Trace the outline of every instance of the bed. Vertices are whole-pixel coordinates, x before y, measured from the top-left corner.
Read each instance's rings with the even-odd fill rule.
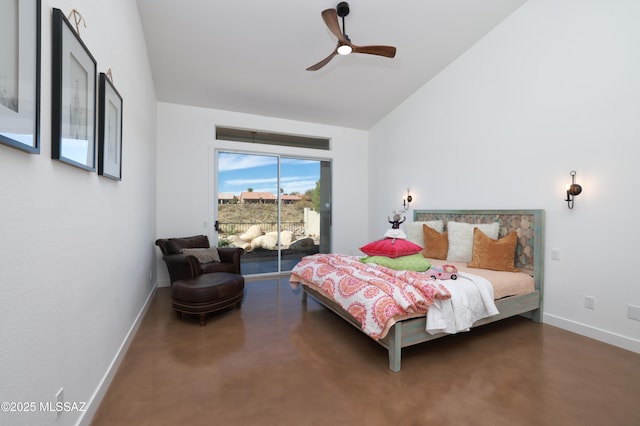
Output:
[[[473,322],[471,328],[519,315],[525,316],[540,323],[543,306],[544,210],[414,210],[414,224],[437,221],[442,221],[444,232],[462,223],[477,224],[493,224],[495,228],[499,228],[499,239],[516,232],[517,238],[514,256],[514,266],[519,269],[520,277],[524,273],[531,282],[530,289],[516,295],[502,294],[500,290],[495,290],[495,306],[498,312]],[[369,335],[388,351],[390,369],[395,372],[400,371],[402,348],[422,343],[449,335],[445,332],[427,332],[427,313],[410,308],[399,315],[390,317],[382,332],[373,335],[368,331],[363,331],[362,316],[353,315],[344,308],[320,285],[314,284],[308,276],[302,274],[297,264],[291,275],[291,286],[302,288],[302,299],[305,304],[309,296],[344,319],[355,327]],[[444,295],[440,281],[430,281],[427,290],[430,298],[429,303],[432,311],[434,301],[447,301],[446,290]],[[469,277],[486,276],[486,280],[492,280],[494,272],[481,269],[468,269],[464,263],[446,261],[459,267],[462,275],[470,273]],[[353,256],[327,255],[324,261],[341,261],[352,262]],[[434,259],[428,259],[436,266],[446,262]],[[502,276],[510,277],[511,272],[504,272]],[[415,275],[409,275],[411,280],[415,280]],[[393,276],[388,280],[393,281],[397,278]]]

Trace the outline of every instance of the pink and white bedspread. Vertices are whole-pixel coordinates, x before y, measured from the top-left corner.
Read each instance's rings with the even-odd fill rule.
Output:
[[[358,257],[338,254],[317,254],[303,258],[293,269],[290,282],[295,289],[300,283],[311,284],[336,302],[360,323],[363,331],[375,340],[385,336],[390,326],[395,322],[394,318],[414,316],[426,313],[429,307],[436,299],[445,300],[452,296],[449,292],[439,281],[431,280],[426,274],[412,271],[398,271],[379,266],[375,266],[362,263]]]

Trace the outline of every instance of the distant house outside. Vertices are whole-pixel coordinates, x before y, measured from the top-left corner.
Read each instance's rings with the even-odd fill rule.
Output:
[[[218,203],[221,204],[247,203],[260,204],[277,204],[277,199],[276,195],[270,192],[262,192],[246,191],[241,193],[239,197],[232,193],[218,193]],[[290,194],[284,194],[280,196],[280,202],[283,204],[293,204],[298,201],[302,200],[302,196],[298,194],[288,195]]]

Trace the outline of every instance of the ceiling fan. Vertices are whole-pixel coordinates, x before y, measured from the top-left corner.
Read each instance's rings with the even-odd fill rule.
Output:
[[[319,62],[307,68],[306,71],[315,71],[325,66],[336,54],[347,55],[353,52],[370,54],[392,58],[396,55],[396,48],[391,46],[374,45],[368,46],[357,46],[352,44],[345,31],[344,17],[349,14],[349,6],[347,2],[340,2],[335,9],[327,9],[322,12],[322,17],[326,25],[333,34],[337,37],[338,41],[336,49],[327,57]],[[341,30],[338,17],[342,17],[342,30]]]

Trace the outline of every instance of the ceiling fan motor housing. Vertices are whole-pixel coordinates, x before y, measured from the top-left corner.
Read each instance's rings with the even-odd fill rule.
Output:
[[[346,2],[339,2],[336,8],[337,14],[340,17],[344,17],[348,15],[349,13],[349,4]]]

